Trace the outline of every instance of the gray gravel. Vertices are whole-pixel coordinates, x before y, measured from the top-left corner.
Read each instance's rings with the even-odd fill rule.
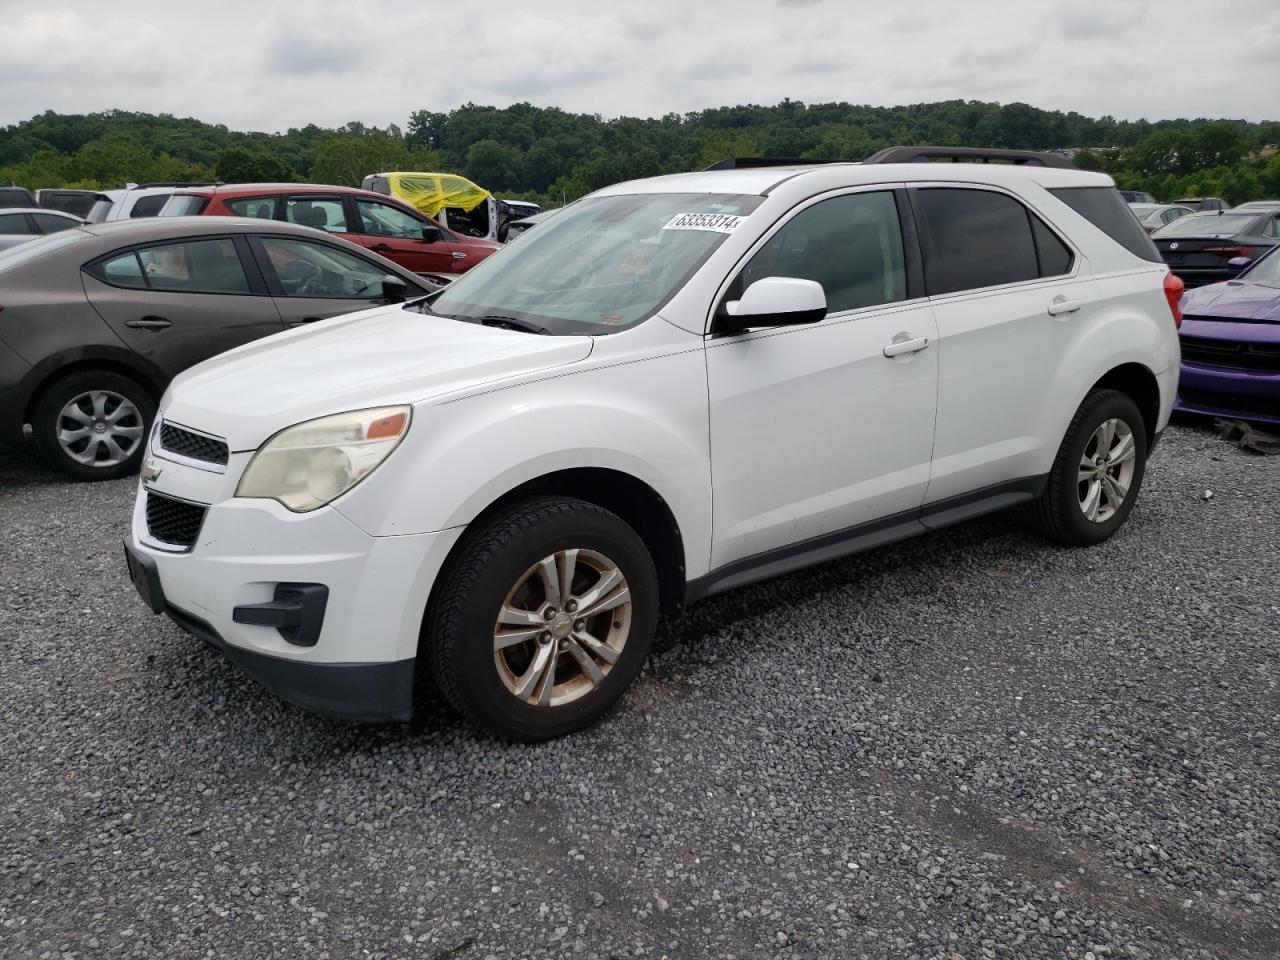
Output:
[[[483,739],[435,704],[411,727],[356,728],[316,718],[274,700],[209,650],[143,609],[124,575],[120,546],[134,484],[70,485],[48,473],[25,447],[0,451],[0,955],[11,957],[475,958],[574,957],[1160,958],[1273,958],[1280,955],[1280,629],[1280,460],[1237,451],[1196,426],[1170,429],[1152,463],[1140,505],[1119,537],[1092,551],[1062,551],[1025,532],[1015,516],[995,517],[705,602],[667,632],[639,684],[605,724],[557,743],[518,748]]]

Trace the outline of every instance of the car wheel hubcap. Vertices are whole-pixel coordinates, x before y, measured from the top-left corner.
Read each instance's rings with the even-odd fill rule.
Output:
[[[90,467],[111,467],[123,463],[137,450],[143,439],[144,420],[136,405],[120,394],[105,390],[93,390],[74,397],[62,408],[56,424],[57,438],[62,450],[74,461]]]
[[[524,572],[506,597],[497,618],[493,636],[495,666],[504,685],[511,694],[524,702],[540,706],[560,706],[586,695],[602,683],[617,662],[625,646],[631,625],[632,604],[628,583],[616,564],[599,552],[583,549],[566,549],[547,556]]]
[[[1133,433],[1129,425],[1120,419],[1112,418],[1099,425],[1089,439],[1080,462],[1078,478],[1078,495],[1080,508],[1087,519],[1097,523],[1105,522],[1115,515],[1128,497],[1136,466],[1136,447]]]

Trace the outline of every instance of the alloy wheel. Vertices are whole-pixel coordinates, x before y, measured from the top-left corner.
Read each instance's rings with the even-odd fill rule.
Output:
[[[555,552],[529,567],[520,577],[503,602],[496,621],[493,638],[495,666],[506,689],[519,700],[538,706],[560,706],[585,696],[602,683],[620,657],[628,638],[633,614],[630,588],[618,565],[599,552],[583,549],[566,549]]]
[[[73,460],[86,466],[103,468],[117,466],[130,458],[142,442],[145,425],[143,415],[132,402],[120,394],[107,390],[92,390],[73,397],[60,411],[57,421],[57,439],[64,453]]]
[[[1126,422],[1116,417],[1102,422],[1091,435],[1081,458],[1078,477],[1078,495],[1080,508],[1086,518],[1094,523],[1103,523],[1112,518],[1128,497],[1134,474],[1136,459],[1136,446],[1132,430]]]

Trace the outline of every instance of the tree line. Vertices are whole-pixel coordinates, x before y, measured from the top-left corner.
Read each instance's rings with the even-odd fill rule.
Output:
[[[1270,148],[1280,142],[1280,122],[1192,119],[1126,121],[1043,110],[1021,103],[1001,104],[960,100],[895,107],[785,101],[772,106],[744,105],[650,118],[605,118],[519,103],[503,108],[470,104],[448,112],[415,111],[404,126],[375,127],[354,121],[336,129],[309,125],[276,134],[243,132],[189,118],[122,111],[72,115],[47,112],[0,130],[0,182],[36,188],[59,186],[110,189],[131,182],[176,180],[295,181],[357,185],[365,174],[390,170],[455,171],[504,196],[557,205],[618,181],[664,173],[701,169],[727,156],[783,156],[809,159],[858,160],[887,145],[920,143],[1044,150],[1074,148],[1078,165],[1111,173],[1122,188],[1147,190],[1164,201],[1185,195],[1214,194],[1234,203],[1263,196],[1280,197],[1280,160]]]

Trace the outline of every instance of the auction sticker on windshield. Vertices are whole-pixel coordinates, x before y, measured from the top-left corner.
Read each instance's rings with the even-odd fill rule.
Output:
[[[730,234],[747,218],[741,216],[711,213],[682,213],[675,216],[662,228],[666,230],[697,230],[718,232]]]

